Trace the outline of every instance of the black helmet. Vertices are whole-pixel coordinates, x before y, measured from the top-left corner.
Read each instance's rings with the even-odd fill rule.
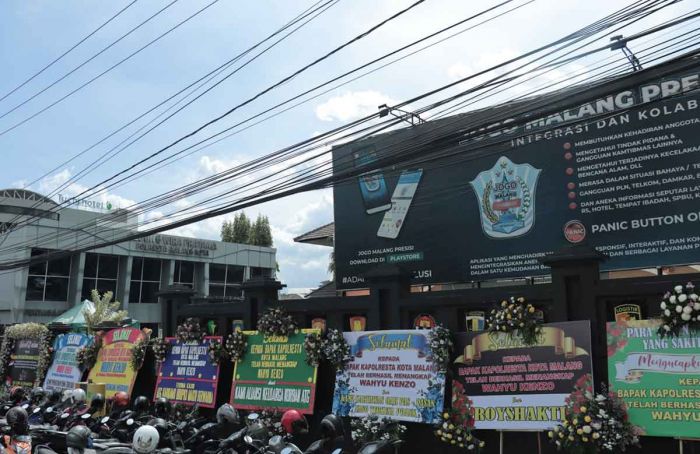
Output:
[[[37,404],[41,402],[44,398],[46,394],[45,390],[41,387],[37,387],[32,390],[30,394],[32,403]]]
[[[66,439],[67,447],[82,450],[89,448],[91,448],[92,435],[90,430],[88,427],[81,425],[77,425],[70,429],[66,435]]]
[[[6,420],[7,424],[11,427],[12,432],[16,435],[27,435],[29,430],[28,421],[28,416],[27,411],[20,407],[12,407],[6,414]]]
[[[59,403],[62,397],[62,392],[54,389],[54,390],[50,391],[48,398],[49,403],[54,404]]]
[[[225,403],[217,409],[216,418],[218,423],[221,424],[229,423],[232,424],[238,424],[239,420],[239,415],[237,411],[234,407],[227,403]]]
[[[155,427],[157,430],[161,441],[164,441],[168,432],[169,428],[168,424],[165,419],[159,418],[154,418],[148,421],[147,425]]]
[[[321,424],[321,434],[323,438],[332,439],[343,436],[344,431],[342,421],[339,417],[334,414],[329,414],[322,419]]]
[[[148,399],[144,396],[138,396],[135,400],[133,406],[135,411],[138,412],[146,412],[149,408],[149,403]]]
[[[165,397],[161,397],[156,400],[154,405],[155,413],[159,418],[165,418],[169,417],[172,410],[172,406],[169,400]]]
[[[24,400],[26,393],[25,389],[19,386],[15,386],[10,389],[9,395],[11,400],[15,402],[18,402]]]
[[[94,411],[98,411],[103,409],[105,404],[105,399],[103,395],[99,393],[97,393],[92,397],[91,401],[90,406],[93,410]]]

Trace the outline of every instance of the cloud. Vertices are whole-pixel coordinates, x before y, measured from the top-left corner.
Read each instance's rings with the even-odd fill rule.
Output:
[[[398,102],[387,96],[377,91],[370,90],[362,91],[348,92],[342,95],[333,97],[324,103],[316,106],[315,111],[317,118],[323,121],[347,121],[359,118],[377,112],[378,106],[385,104],[392,106]]]

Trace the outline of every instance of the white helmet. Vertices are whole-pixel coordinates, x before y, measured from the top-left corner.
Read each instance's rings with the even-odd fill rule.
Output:
[[[72,399],[73,395],[73,390],[71,389],[67,389],[63,391],[61,400],[64,402],[70,399]]]
[[[145,425],[137,429],[133,437],[132,447],[135,452],[139,454],[147,454],[151,453],[157,449],[159,441],[159,433],[155,427],[149,425]]]
[[[77,388],[73,390],[73,395],[72,395],[74,402],[85,402],[86,400],[86,394],[84,390],[80,388]]]

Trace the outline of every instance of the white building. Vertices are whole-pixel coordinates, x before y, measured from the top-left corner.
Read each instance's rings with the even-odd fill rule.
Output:
[[[197,297],[225,303],[240,297],[240,284],[249,278],[274,276],[276,265],[275,249],[248,245],[168,235],[156,235],[84,252],[77,252],[65,257],[24,267],[0,271],[0,324],[23,322],[46,323],[89,296],[93,288],[103,292],[111,289],[132,318],[153,325],[161,323],[161,303],[157,293],[174,283],[192,288]],[[0,264],[24,260],[49,251],[71,251],[123,237],[136,229],[136,216],[124,210],[113,210],[111,206],[97,202],[82,205],[102,212],[60,207],[54,201],[32,191],[17,189],[0,190]]]

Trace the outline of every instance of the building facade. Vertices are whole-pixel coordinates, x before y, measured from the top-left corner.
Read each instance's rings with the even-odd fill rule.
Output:
[[[112,291],[131,317],[145,324],[160,325],[162,321],[162,293],[169,288],[189,288],[194,297],[224,304],[242,298],[241,283],[252,278],[274,276],[276,266],[275,249],[271,248],[170,235],[155,235],[106,247],[65,255],[56,259],[0,272],[0,323],[34,322],[46,323],[90,296],[93,288],[101,292]],[[82,206],[103,211],[62,207],[47,197],[28,190],[10,189],[0,191],[0,263],[9,263],[56,251],[68,252],[120,238],[137,230],[137,217],[128,211],[114,209],[107,203],[94,202],[95,206]]]

